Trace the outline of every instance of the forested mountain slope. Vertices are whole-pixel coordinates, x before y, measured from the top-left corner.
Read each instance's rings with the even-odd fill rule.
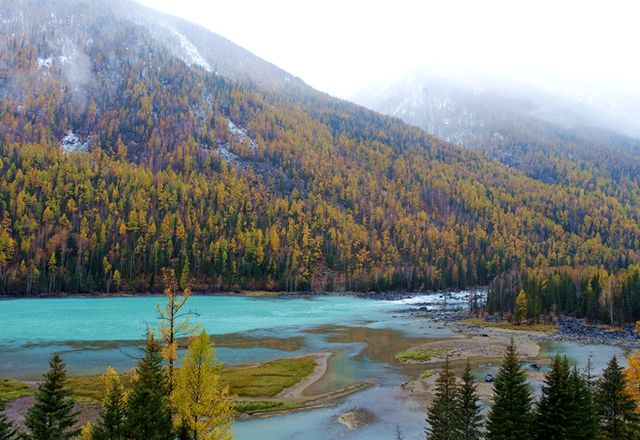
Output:
[[[341,289],[442,288],[484,284],[511,267],[595,263],[615,268],[637,260],[640,247],[638,194],[617,194],[595,187],[539,181],[474,152],[442,141],[404,123],[314,91],[296,79],[227,42],[218,50],[219,37],[176,19],[166,21],[180,31],[182,51],[136,13],[142,7],[132,4],[126,17],[99,2],[77,0],[1,2],[0,39],[5,43],[0,49],[0,288],[4,294],[159,289],[159,268],[172,265],[198,288]],[[244,63],[230,61],[234,56],[250,58],[253,68],[241,74]]]
[[[587,106],[533,86],[485,76],[442,75],[414,72],[395,80],[366,88],[354,98],[356,102],[383,113],[398,117],[442,138],[486,153],[488,157],[523,171],[527,176],[549,183],[581,187],[589,191],[600,191],[636,205],[640,179],[640,140],[626,136],[623,122]]]

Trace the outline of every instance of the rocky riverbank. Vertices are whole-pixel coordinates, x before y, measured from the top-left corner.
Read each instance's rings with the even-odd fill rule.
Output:
[[[620,347],[626,350],[633,350],[640,349],[640,335],[633,326],[615,327],[604,325],[595,325],[587,323],[586,320],[563,316],[549,324],[555,331],[532,331],[534,326],[530,327],[523,325],[521,329],[511,325],[510,329],[514,331],[528,332],[536,339],[542,341],[569,341],[583,344],[602,345],[611,345]],[[471,317],[467,314],[463,313],[441,311],[436,313],[430,313],[428,317],[447,326],[454,328],[457,332],[465,332],[472,329],[496,327],[502,321],[497,317],[486,317],[474,320],[473,326],[465,322]],[[487,325],[479,325],[476,323],[485,321]]]
[[[637,333],[634,326],[616,327],[591,325],[586,323],[585,320],[566,317],[560,317],[556,322],[557,330],[554,334],[549,335],[553,340],[560,341],[564,340],[578,342],[586,344],[603,344],[619,346],[629,350],[640,348],[640,334]]]

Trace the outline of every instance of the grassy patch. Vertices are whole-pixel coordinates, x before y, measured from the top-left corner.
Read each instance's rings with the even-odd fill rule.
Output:
[[[420,376],[421,379],[425,379],[430,377],[437,373],[437,370],[433,369],[428,369],[421,373]]]
[[[304,338],[300,337],[276,338],[257,338],[249,337],[239,334],[227,334],[223,335],[212,335],[211,339],[217,347],[224,347],[243,348],[264,347],[278,350],[289,351],[296,351],[303,347],[304,343]],[[113,340],[107,341],[95,340],[93,341],[68,341],[55,344],[61,348],[61,353],[67,350],[90,351],[108,350],[117,349],[123,347],[144,347],[145,340]],[[53,345],[48,342],[25,343],[25,347],[32,348],[50,347]],[[179,348],[184,349],[189,345],[189,338],[180,338],[177,340]]]
[[[101,377],[96,375],[92,376],[81,376],[69,377],[67,380],[67,386],[71,389],[74,400],[78,403],[97,403],[101,401],[103,397],[103,393],[104,389]]]
[[[432,358],[441,355],[445,350],[435,348],[415,347],[397,354],[395,357],[396,360],[402,362],[428,362]]]
[[[5,401],[13,400],[17,399],[21,397],[29,396],[33,394],[34,390],[26,384],[22,382],[8,379],[4,378],[0,378],[0,400]]]
[[[235,406],[237,413],[250,413],[270,411],[291,409],[300,406],[300,403],[286,402],[262,401],[237,401]]]
[[[257,338],[247,337],[243,335],[235,334],[228,334],[226,335],[217,335],[212,337],[212,340],[217,347],[251,348],[256,347],[264,347],[272,349],[287,351],[295,351],[301,349],[304,345],[304,337],[276,338]]]
[[[273,397],[301,381],[314,371],[316,364],[312,357],[301,357],[303,358],[283,359],[266,362],[255,366],[236,366],[225,368],[222,372],[221,382],[229,385],[231,392],[241,397]],[[104,392],[104,385],[101,375],[87,375],[67,377],[67,385],[71,391],[74,400],[79,403],[98,403],[102,401]],[[21,397],[32,395],[35,390],[23,382],[0,378],[0,400],[14,400]],[[273,406],[281,403],[267,402],[259,402],[264,408],[241,410],[245,411],[263,411],[275,409],[287,409]],[[131,380],[128,373],[122,373],[121,378],[123,385],[128,386]],[[238,402],[239,406],[247,404]]]
[[[555,325],[551,324],[537,323],[539,324],[528,324],[524,323],[520,325],[506,321],[487,321],[481,318],[471,318],[460,321],[460,323],[470,325],[503,329],[522,331],[551,332],[557,331]]]
[[[102,375],[87,375],[83,376],[75,376],[67,378],[67,385],[70,389],[74,400],[78,403],[99,403],[103,400],[104,394],[104,384]],[[125,388],[131,385],[131,378],[129,373],[120,373],[120,379]]]
[[[79,403],[97,403],[101,401],[103,396],[103,383],[101,377],[96,374],[91,376],[79,376],[67,378],[67,387],[71,390],[73,399]],[[21,397],[34,395],[35,389],[22,382],[6,379],[0,379],[0,400],[14,400]],[[128,375],[123,375],[123,379],[128,383]]]
[[[231,393],[244,397],[272,397],[300,382],[314,371],[317,362],[311,357],[300,357],[302,358],[283,359],[266,362],[255,366],[240,366],[225,368],[222,373],[222,382],[229,385]]]

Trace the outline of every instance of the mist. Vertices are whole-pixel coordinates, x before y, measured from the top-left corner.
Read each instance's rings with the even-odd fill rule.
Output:
[[[300,77],[312,86],[339,97],[349,97],[364,86],[416,68],[456,70],[460,72],[476,71],[526,82],[578,96],[591,95],[596,88],[613,96],[618,92],[640,95],[640,60],[635,56],[638,37],[636,21],[640,7],[634,2],[613,1],[603,2],[558,1],[514,2],[495,0],[479,2],[465,0],[416,2],[405,0],[395,2],[369,1],[340,2],[336,0],[303,4],[290,0],[267,2],[240,0],[233,2],[204,2],[187,0],[177,3],[167,0],[141,0],[145,4],[198,23]],[[569,83],[577,90],[566,90]]]

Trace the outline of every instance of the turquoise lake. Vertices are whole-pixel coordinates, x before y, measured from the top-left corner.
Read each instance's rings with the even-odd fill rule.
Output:
[[[397,338],[443,338],[455,336],[452,330],[433,320],[408,316],[406,311],[419,306],[421,311],[441,309],[444,295],[428,294],[400,300],[377,300],[347,296],[242,297],[238,296],[193,296],[187,307],[198,314],[191,320],[222,340],[226,336],[256,342],[243,348],[230,346],[217,346],[218,359],[228,364],[253,362],[323,351],[333,351],[328,372],[314,387],[315,392],[331,391],[353,383],[368,381],[374,386],[339,400],[335,406],[280,416],[239,421],[235,425],[236,440],[267,440],[286,439],[304,436],[306,440],[346,439],[393,439],[396,424],[401,426],[405,440],[418,440],[424,437],[424,409],[399,386],[408,379],[407,371],[387,359],[395,354],[393,340],[368,341],[377,351],[367,352],[367,342],[357,340],[357,334],[393,335]],[[144,337],[146,329],[157,327],[156,304],[163,301],[163,297],[137,297],[0,300],[0,376],[25,380],[38,380],[47,368],[47,360],[55,350],[62,353],[71,375],[99,373],[108,365],[122,371],[133,367],[138,352],[137,341]],[[615,347],[560,343],[547,348],[548,353],[563,352],[582,366],[591,352],[597,361],[600,353],[624,355]],[[351,431],[337,422],[336,416],[353,408],[366,408],[375,415],[375,422],[362,429]],[[466,308],[467,292],[446,295],[448,308]],[[265,339],[285,341],[294,338],[299,344],[290,347],[263,343]],[[339,335],[355,338],[341,343]],[[103,342],[118,341],[112,345]]]

